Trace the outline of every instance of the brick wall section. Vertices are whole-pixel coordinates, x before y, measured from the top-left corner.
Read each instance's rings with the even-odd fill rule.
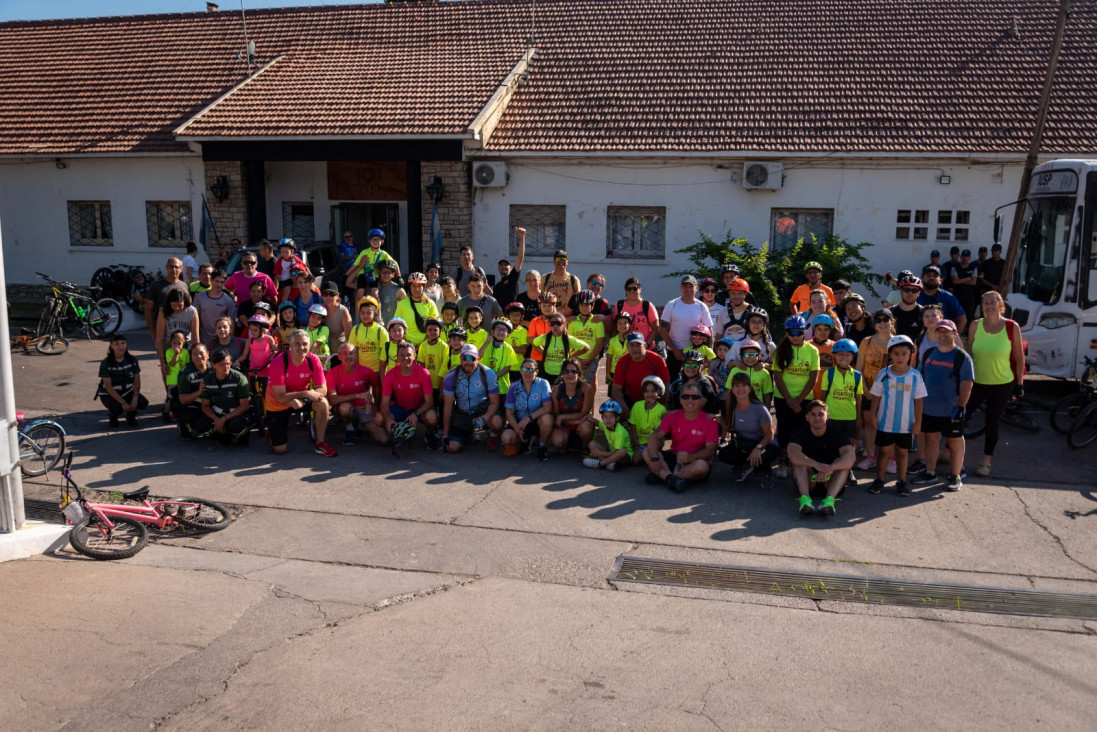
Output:
[[[7,282],[6,285],[6,297],[9,301],[29,303],[30,302],[43,302],[46,297],[51,293],[51,288],[47,285],[42,284],[18,283]]]
[[[211,234],[209,238],[210,254],[214,261],[220,259],[227,260],[231,253],[230,241],[234,238],[239,238],[244,244],[248,242],[246,191],[244,181],[242,163],[235,161],[208,161],[204,163],[205,173],[205,187],[204,192],[216,235]],[[219,203],[208,188],[215,183],[218,176],[224,176],[228,179],[229,191],[227,200]]]
[[[458,265],[458,256],[461,246],[472,244],[472,190],[469,163],[460,161],[452,162],[434,162],[424,161],[421,165],[421,182],[423,193],[422,219],[423,223],[423,258],[425,263],[431,260],[431,224],[432,204],[425,187],[432,182],[435,176],[441,176],[445,186],[442,200],[438,207],[439,219],[443,237],[441,260],[444,274],[451,274]]]

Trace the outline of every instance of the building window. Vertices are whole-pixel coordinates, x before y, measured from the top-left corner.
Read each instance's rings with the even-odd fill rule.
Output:
[[[665,233],[666,215],[666,207],[649,207],[609,206],[607,212],[607,258],[620,259],[665,259],[666,239]]]
[[[938,210],[937,217],[936,240],[941,241],[967,242],[969,237],[970,211],[958,210]]]
[[[509,206],[510,229],[509,253],[511,257],[517,256],[517,241],[514,231],[515,227],[526,228],[526,255],[533,257],[551,257],[557,249],[566,249],[566,205],[527,205],[513,204]]]
[[[929,239],[931,215],[930,210],[904,210],[897,210],[896,225],[896,239],[905,240],[925,240]],[[938,214],[948,214],[951,221],[951,212],[938,212]],[[937,228],[938,234],[941,229]]]
[[[194,240],[191,203],[183,201],[146,201],[146,216],[148,243],[149,247],[159,247],[178,248],[183,246],[185,242]]]
[[[774,251],[791,249],[801,238],[808,239],[814,236],[820,239],[827,239],[833,232],[834,209],[771,209],[771,233],[770,240]]]
[[[314,210],[312,203],[302,203],[282,202],[283,236],[291,238],[299,245],[312,243],[315,239]]]
[[[113,246],[113,239],[110,203],[105,201],[68,201],[68,217],[71,246]]]

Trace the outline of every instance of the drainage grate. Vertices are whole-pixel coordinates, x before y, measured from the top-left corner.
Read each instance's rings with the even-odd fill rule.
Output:
[[[941,584],[816,573],[785,572],[755,568],[661,560],[622,555],[618,557],[607,580],[613,581],[742,591],[808,599],[1019,615],[1088,619],[1097,619],[1097,595],[951,584]]]
[[[30,520],[35,520],[61,524],[66,523],[66,520],[56,500],[43,500],[24,498],[24,505],[25,517]]]

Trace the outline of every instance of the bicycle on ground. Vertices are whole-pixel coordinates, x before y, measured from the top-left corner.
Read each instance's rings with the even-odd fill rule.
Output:
[[[1085,368],[1079,380],[1079,391],[1065,397],[1057,402],[1050,411],[1049,418],[1052,427],[1055,431],[1065,435],[1069,433],[1072,425],[1079,414],[1088,404],[1097,400],[1097,360],[1084,356]]]
[[[18,430],[19,462],[22,473],[27,476],[36,477],[44,474],[56,466],[64,453],[66,442],[66,433],[62,426],[53,420],[44,418],[27,421],[24,412],[16,412]]]
[[[192,530],[198,532],[210,532],[224,530],[233,520],[227,509],[217,503],[195,498],[149,499],[149,486],[122,494],[123,500],[138,501],[138,505],[107,503],[95,503],[88,501],[71,475],[73,452],[65,455],[62,475],[65,481],[60,506],[67,519],[73,524],[68,538],[74,550],[93,559],[106,560],[129,558],[141,551],[148,543],[148,524],[159,533]]]
[[[1035,433],[1040,431],[1039,423],[1028,413],[1035,410],[1035,406],[1030,402],[1022,397],[1014,397],[1006,404],[1000,422],[1031,433]],[[964,437],[969,440],[980,436],[985,432],[986,426],[985,402],[977,409],[968,413],[964,423]]]

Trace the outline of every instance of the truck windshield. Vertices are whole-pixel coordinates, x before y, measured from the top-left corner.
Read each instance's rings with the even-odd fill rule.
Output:
[[[1021,246],[1015,274],[1014,287],[1018,291],[1026,294],[1030,300],[1053,305],[1060,297],[1075,201],[1075,196],[1049,196],[1029,199],[1022,228]]]

